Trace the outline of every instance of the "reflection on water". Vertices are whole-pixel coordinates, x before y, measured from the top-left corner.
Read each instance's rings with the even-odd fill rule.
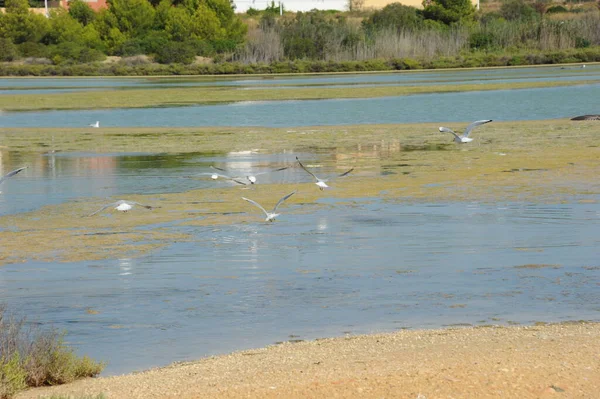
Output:
[[[114,374],[187,359],[282,341],[292,334],[302,339],[356,333],[459,324],[531,323],[535,321],[600,320],[598,241],[600,222],[596,204],[539,205],[528,203],[512,203],[497,205],[465,204],[411,205],[363,201],[344,206],[328,200],[326,207],[309,214],[296,214],[292,203],[278,222],[195,228],[196,242],[178,243],[143,258],[71,263],[30,263],[0,267],[0,291],[9,308],[18,310],[30,318],[68,330],[67,340],[82,353],[110,361],[105,374]]]
[[[154,194],[180,192],[194,189],[233,184],[223,180],[214,181],[208,176],[215,171],[209,167],[213,165],[228,170],[232,176],[241,176],[243,180],[250,173],[259,174],[276,168],[293,165],[297,154],[288,153],[276,154],[258,154],[251,152],[236,152],[222,155],[213,153],[153,154],[134,153],[104,154],[79,152],[75,153],[58,153],[36,154],[11,152],[4,148],[0,148],[0,175],[24,165],[29,167],[17,176],[5,181],[0,188],[0,215],[29,211],[51,204],[56,204],[79,198],[98,197],[109,197],[136,194]],[[257,177],[259,183],[279,183],[289,181],[307,181],[308,177],[296,170],[286,170],[275,173],[265,173]]]

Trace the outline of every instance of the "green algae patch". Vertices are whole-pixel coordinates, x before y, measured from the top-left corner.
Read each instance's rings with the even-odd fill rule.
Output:
[[[275,223],[285,223],[286,214],[311,214],[316,210],[339,206],[352,206],[376,199],[398,203],[423,202],[480,202],[493,203],[534,201],[540,203],[554,203],[597,200],[600,190],[597,177],[600,173],[600,123],[589,121],[550,120],[519,122],[492,122],[473,131],[474,142],[463,145],[453,144],[451,135],[439,133],[435,124],[340,126],[300,128],[183,128],[179,129],[149,128],[121,129],[0,129],[0,152],[3,157],[48,156],[62,152],[77,152],[197,154],[226,154],[230,152],[248,151],[266,154],[271,153],[314,154],[316,159],[305,164],[320,167],[318,174],[331,175],[355,168],[349,176],[331,180],[332,190],[320,191],[307,174],[303,183],[267,184],[210,188],[171,194],[134,195],[110,199],[93,198],[44,207],[32,212],[0,217],[0,264],[19,262],[31,259],[71,261],[139,256],[167,245],[182,241],[200,241],[219,225],[264,223],[264,216],[260,210],[242,200],[242,196],[252,199],[271,209],[279,198],[293,191],[298,192],[278,208],[282,215]],[[131,200],[156,207],[152,210],[136,207],[125,214],[109,209],[92,217],[86,216],[108,203],[119,199]],[[444,124],[459,130],[469,123]],[[336,198],[338,202],[318,201],[323,198]],[[290,167],[302,172],[295,162]]]
[[[8,111],[69,110],[78,109],[140,108],[151,107],[169,107],[249,101],[311,100],[328,99],[371,98],[417,94],[499,90],[559,87],[600,83],[596,78],[583,81],[522,82],[470,84],[415,86],[345,87],[300,87],[288,90],[275,87],[258,88],[251,90],[241,90],[237,87],[187,87],[144,89],[125,88],[121,90],[106,90],[64,93],[0,95],[0,109]]]

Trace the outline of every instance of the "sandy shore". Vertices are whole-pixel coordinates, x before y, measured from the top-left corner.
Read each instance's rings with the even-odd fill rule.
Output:
[[[401,331],[390,334],[345,337],[279,345],[200,360],[123,376],[82,380],[68,385],[30,390],[19,395],[18,399],[47,397],[58,394],[79,396],[102,393],[108,398],[321,398],[348,397],[373,398],[575,398],[600,398],[600,323],[574,323],[524,327],[489,327],[410,331]]]

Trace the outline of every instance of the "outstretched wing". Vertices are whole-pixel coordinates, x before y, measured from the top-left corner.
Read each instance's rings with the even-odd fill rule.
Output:
[[[445,127],[439,127],[439,131],[441,132],[445,132],[453,134],[457,139],[461,139],[460,138],[452,129]]]
[[[245,182],[241,181],[236,178],[231,177],[226,175],[220,174],[216,174],[217,176],[227,180],[230,180],[241,185],[247,185]],[[213,174],[208,174],[211,175]]]
[[[349,170],[337,176],[338,177],[343,177],[347,175],[353,171],[354,169],[354,167]]]
[[[474,122],[473,122],[467,126],[463,134],[463,137],[468,137],[472,129],[476,127],[487,123],[492,122],[492,120],[479,120]]]
[[[27,168],[28,167],[23,167],[19,168],[9,172],[0,178],[0,184],[5,180],[19,173],[23,170]]]
[[[248,202],[249,202],[257,207],[263,211],[267,217],[269,216],[268,212],[259,204],[256,202],[250,199],[243,197],[242,198],[242,199]]]
[[[283,167],[267,171],[251,174],[254,176],[264,175],[265,174],[272,173],[288,169],[290,167],[289,166]]]
[[[143,207],[147,209],[153,209],[154,207],[146,205],[136,202],[132,201],[128,201],[128,203],[137,205]]]
[[[222,168],[217,167],[213,165],[211,165],[210,168],[224,172],[226,172],[226,170]]]
[[[275,213],[275,212],[280,205],[282,203],[297,192],[298,191],[294,191],[289,194],[281,198],[278,202],[273,209],[273,213]]]
[[[301,167],[308,173],[312,176],[318,181],[320,181],[320,179],[314,174],[310,171],[302,164],[298,158],[297,156],[296,159]]]
[[[95,214],[99,213],[108,208],[112,206],[118,205],[117,204],[121,201],[117,201],[106,205],[94,212],[88,215],[88,217],[94,216]]]

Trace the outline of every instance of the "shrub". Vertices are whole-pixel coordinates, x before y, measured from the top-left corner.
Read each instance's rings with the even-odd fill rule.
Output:
[[[164,46],[159,49],[156,53],[155,60],[162,64],[173,64],[171,63],[190,64],[194,60],[195,56],[195,50],[192,45],[188,43],[176,42],[169,42]]]
[[[0,306],[0,399],[6,399],[11,397],[17,392],[29,386],[36,386],[60,384],[70,382],[83,377],[90,377],[98,375],[104,367],[104,364],[96,362],[86,357],[80,358],[75,355],[72,349],[67,347],[64,343],[64,333],[60,333],[53,329],[43,331],[35,326],[27,325],[25,319],[18,319],[6,314],[4,306]]]
[[[0,38],[0,61],[14,61],[17,57],[17,49],[10,39],[4,38]]]

